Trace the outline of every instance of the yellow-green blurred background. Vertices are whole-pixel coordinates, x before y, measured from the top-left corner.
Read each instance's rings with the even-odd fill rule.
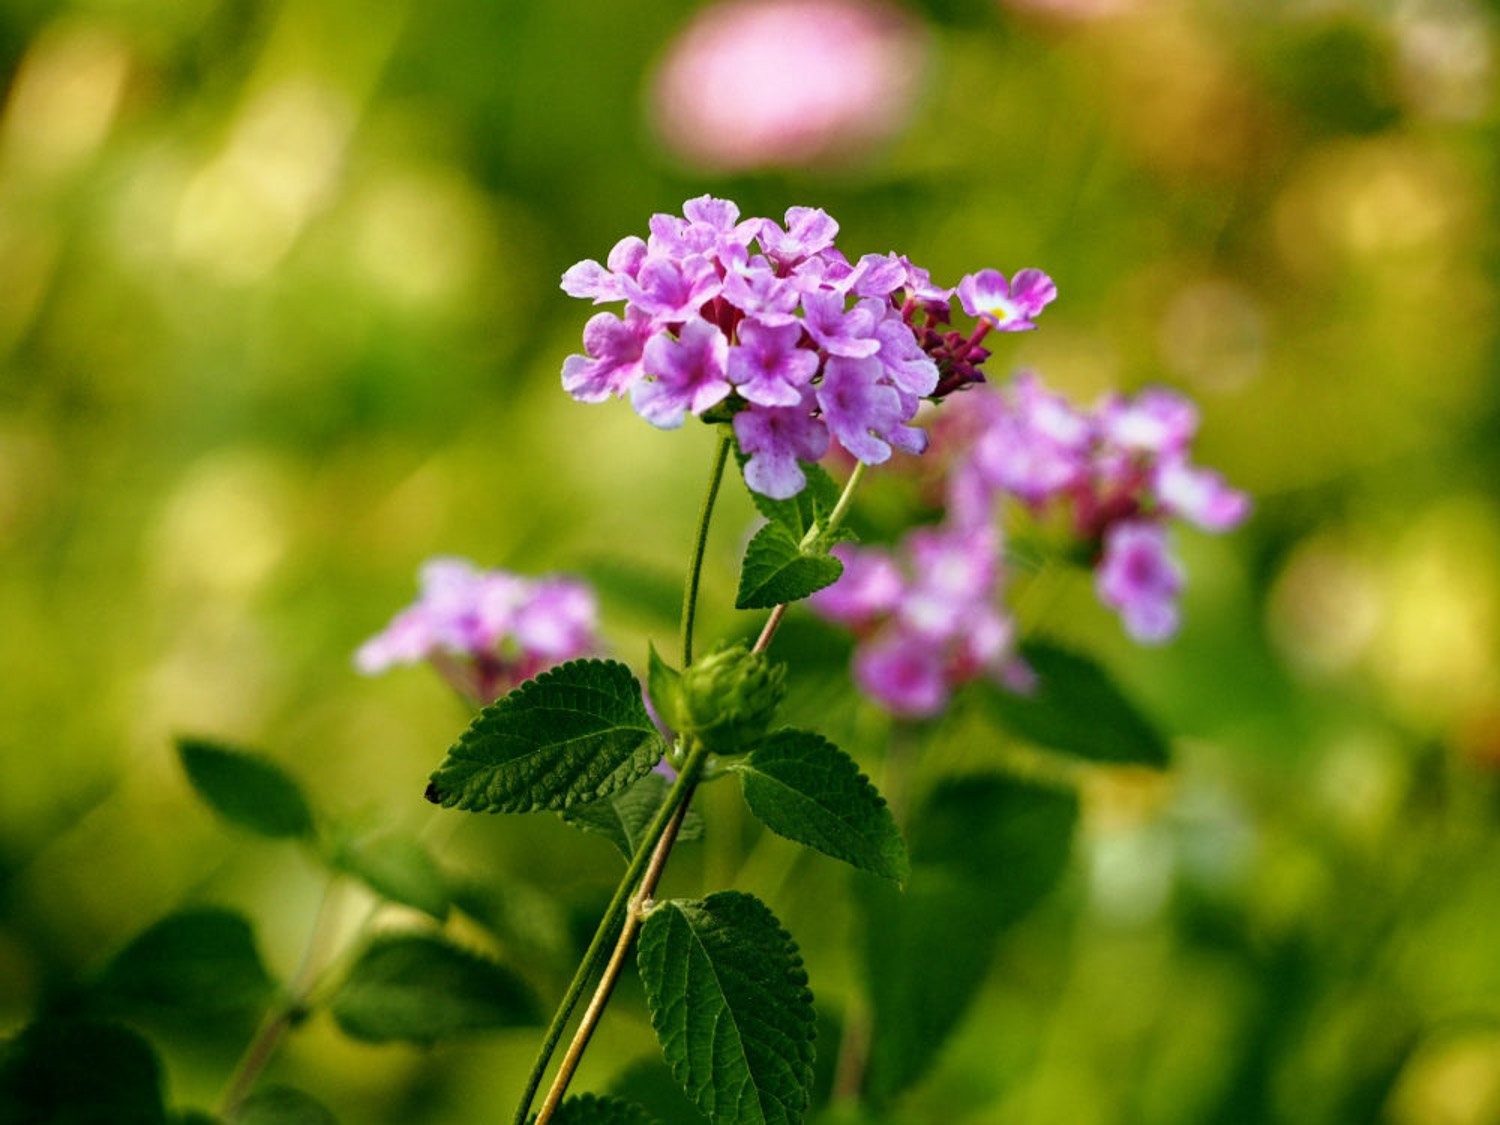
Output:
[[[1100,776],[1065,885],[1008,940],[986,990],[933,1076],[899,1105],[896,1120],[982,1123],[1500,1122],[1500,357],[1495,334],[1499,6],[1474,0],[1298,0],[1037,4],[939,0],[905,7],[923,65],[906,124],[866,150],[814,165],[722,173],[666,149],[651,121],[651,78],[694,7],[614,1],[0,0],[0,1030],[8,1030],[174,906],[228,904],[254,917],[272,970],[290,973],[315,908],[321,879],[297,852],[236,835],[195,802],[170,749],[173,733],[195,731],[265,748],[337,812],[420,829],[435,816],[452,862],[594,908],[619,870],[607,845],[539,817],[516,822],[432,812],[420,792],[465,715],[423,670],[359,679],[349,654],[412,597],[419,562],[446,553],[529,572],[572,570],[604,579],[604,626],[619,656],[641,666],[647,637],[670,644],[674,593],[713,442],[702,427],[660,434],[621,405],[579,406],[559,390],[558,370],[591,310],[559,292],[559,273],[706,190],[773,217],[794,203],[823,206],[839,220],[846,253],[903,251],[947,285],[979,267],[1047,269],[1062,293],[1036,333],[1001,342],[991,372],[1027,364],[1076,397],[1161,381],[1193,393],[1205,415],[1198,456],[1257,498],[1250,525],[1226,538],[1182,537],[1191,577],[1183,635],[1159,651],[1131,647],[1078,578],[1043,624],[1102,657],[1173,737],[1178,767],[1163,780]],[[293,1036],[274,1066],[351,1122],[475,1122],[507,1116],[535,1034],[505,1033],[428,1051],[348,1044],[320,1017]],[[837,999],[852,975],[834,865],[815,858],[760,888],[804,947],[815,990]],[[163,1040],[174,1103],[210,1105],[248,1029]],[[712,541],[704,633],[743,627],[728,609],[750,507],[732,495]],[[637,997],[627,991],[579,1078],[594,1090],[655,1049]],[[742,848],[711,838],[675,875],[686,894],[735,876]],[[549,1000],[566,977],[537,977]]]

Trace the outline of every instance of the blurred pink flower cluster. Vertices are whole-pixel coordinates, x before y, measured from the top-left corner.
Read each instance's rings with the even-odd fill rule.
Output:
[[[1001,389],[973,388],[957,398],[935,428],[934,441],[953,458],[946,482],[947,508],[942,526],[911,531],[895,552],[866,546],[839,549],[847,569],[839,582],[809,599],[815,612],[853,629],[860,638],[853,671],[862,690],[893,713],[911,716],[935,715],[955,688],[980,676],[1023,689],[1029,674],[1014,652],[1015,627],[1002,605],[1006,580],[996,507],[1013,501],[1041,517],[1063,512],[1093,571],[1099,601],[1119,614],[1126,631],[1140,643],[1162,643],[1177,631],[1184,572],[1168,545],[1167,521],[1180,518],[1211,532],[1229,531],[1249,516],[1250,500],[1215,472],[1192,463],[1190,450],[1199,422],[1193,402],[1169,389],[1149,388],[1130,398],[1111,394],[1087,411],[1045,388],[1034,374],[1022,373]]]
[[[597,604],[592,589],[581,581],[559,576],[531,579],[500,569],[480,570],[461,558],[433,558],[421,567],[418,601],[396,615],[385,630],[365,642],[354,655],[358,670],[373,675],[396,665],[428,661],[465,696],[487,704],[551,665],[598,651]]]
[[[662,139],[677,155],[702,167],[723,171],[824,162],[859,155],[898,132],[911,117],[925,54],[925,41],[918,23],[894,7],[871,0],[732,0],[703,9],[670,47],[656,75],[651,94],[653,116]]]
[[[833,551],[846,565],[839,582],[813,595],[808,604],[820,615],[851,628],[860,638],[854,661],[854,678],[863,692],[897,715],[917,716],[934,715],[944,707],[953,689],[983,675],[1014,686],[1025,686],[1028,670],[1014,653],[1014,623],[1000,608],[998,594],[1002,584],[1001,535],[992,526],[946,524],[909,533],[895,552],[840,544]]]

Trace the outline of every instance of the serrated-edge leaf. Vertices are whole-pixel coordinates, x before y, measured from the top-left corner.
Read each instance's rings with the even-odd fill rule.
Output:
[[[300,786],[286,771],[263,755],[205,738],[186,736],[176,739],[177,752],[186,775],[198,794],[223,818],[239,826],[273,838],[308,837],[314,832],[314,818]]]
[[[644,832],[665,800],[673,781],[655,771],[644,776],[622,792],[605,800],[572,807],[558,814],[565,822],[584,831],[605,836],[619,849],[627,861],[633,858],[642,841]],[[680,842],[687,842],[702,838],[703,818],[690,807],[683,820],[676,839]]]
[[[439,921],[445,921],[452,903],[446,875],[429,850],[415,838],[387,832],[377,832],[341,840],[333,850],[330,860],[333,867],[358,879],[382,898],[424,912]]]
[[[159,920],[118,951],[98,974],[92,991],[110,1007],[121,1006],[215,1014],[261,1006],[275,985],[259,954],[250,922],[237,912],[220,908],[206,907],[178,911]]]
[[[1047,641],[1027,641],[1020,646],[1020,655],[1036,674],[1036,684],[1030,693],[1015,693],[997,689],[987,693],[991,711],[1012,732],[1041,746],[1098,762],[1165,768],[1170,760],[1168,742],[1100,665],[1079,653]]]
[[[541,1016],[531,989],[511,970],[489,958],[432,934],[409,933],[378,936],[364,949],[330,999],[330,1010],[342,1030],[353,1038],[374,1042],[401,1040],[425,1044],[449,1034],[538,1024]]]
[[[659,1125],[657,1119],[640,1106],[621,1098],[587,1093],[569,1097],[562,1102],[552,1120],[558,1125]]]
[[[837,581],[844,571],[842,561],[826,553],[805,553],[789,532],[779,524],[767,523],[751,540],[743,560],[739,587],[735,605],[737,609],[762,609],[803,599]]]
[[[700,901],[676,900],[659,904],[646,919],[639,939],[638,960],[653,1024],[673,1077],[716,1125],[797,1125],[809,1102],[816,1017],[796,946],[767,907],[751,895],[725,890]]]
[[[754,490],[746,482],[746,488],[755,507],[767,520],[784,528],[798,541],[813,527],[820,517],[831,511],[836,504],[840,491],[838,484],[818,463],[799,462],[806,479],[805,487],[794,496],[783,500],[775,500]],[[736,447],[736,456],[742,475],[749,457]]]
[[[646,711],[639,683],[624,663],[586,658],[555,666],[480,712],[432,776],[426,795],[433,803],[474,811],[508,812],[555,811],[612,796],[651,770],[665,751],[665,742]]]
[[[785,728],[774,733],[746,759],[730,766],[740,777],[744,797],[752,812],[773,832],[900,884],[910,871],[905,842],[884,800],[850,757],[816,733]]]

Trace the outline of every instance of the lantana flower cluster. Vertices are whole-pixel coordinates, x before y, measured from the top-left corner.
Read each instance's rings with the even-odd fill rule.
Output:
[[[951,479],[950,508],[954,518],[967,522],[988,519],[995,499],[1012,497],[1038,515],[1066,512],[1073,532],[1093,561],[1096,592],[1102,602],[1119,613],[1127,632],[1139,642],[1163,642],[1175,633],[1179,624],[1178,600],[1185,572],[1169,548],[1167,521],[1180,518],[1208,532],[1225,532],[1241,524],[1250,512],[1249,497],[1228,485],[1219,473],[1193,464],[1190,450],[1199,426],[1199,413],[1191,400],[1171,390],[1152,386],[1131,397],[1111,394],[1086,411],[1045,388],[1035,373],[1018,374],[1001,393],[971,396],[982,423],[970,452]]]
[[[999,608],[998,596],[1003,580],[1000,531],[992,526],[948,524],[911,531],[896,551],[839,544],[833,551],[846,567],[840,581],[813,595],[808,604],[823,617],[849,627],[860,637],[853,668],[855,680],[864,692],[898,715],[925,716],[942,710],[954,687],[983,676],[1018,687],[1027,685],[1029,669],[1014,655],[1014,621]]]
[[[419,574],[420,593],[415,603],[398,613],[384,631],[366,641],[355,653],[356,667],[365,674],[376,674],[397,665],[430,661],[459,692],[480,703],[490,702],[554,664],[599,651],[597,600],[591,587],[581,581],[561,576],[529,578],[501,569],[481,570],[462,558],[439,557],[424,563]]]
[[[1033,373],[1021,373],[1002,389],[975,389],[950,406],[936,428],[937,440],[953,454],[944,524],[911,532],[895,553],[872,547],[840,547],[846,570],[839,582],[809,599],[814,611],[858,633],[854,675],[863,691],[895,714],[921,716],[939,712],[954,688],[982,676],[1024,691],[1029,673],[1010,645],[1015,626],[1001,606],[1005,581],[999,512],[1007,502],[1020,504],[1042,520],[1062,515],[1093,568],[1096,594],[1138,642],[1155,643],[1168,639],[1179,627],[1178,599],[1186,576],[1168,541],[1168,521],[1179,518],[1211,532],[1229,531],[1248,517],[1250,501],[1215,472],[1193,464],[1190,448],[1200,422],[1193,402],[1166,388],[1149,388],[1130,398],[1111,394],[1086,411],[1047,389]]]
[[[839,225],[820,208],[792,207],[781,223],[765,218],[740,219],[737,205],[705,195],[685,203],[682,217],[655,214],[648,238],[626,237],[613,248],[605,265],[590,259],[570,267],[561,280],[565,292],[598,304],[624,302],[623,316],[600,311],[584,326],[584,353],[567,357],[562,372],[563,387],[580,401],[598,402],[628,394],[637,413],[659,428],[677,428],[690,413],[712,423],[731,419],[750,488],[773,499],[788,499],[806,485],[800,462],[819,461],[835,443],[865,465],[885,462],[895,448],[917,454],[927,449],[928,434],[910,423],[923,399],[942,396],[978,378],[977,366],[988,354],[979,344],[989,330],[1017,331],[1034,327],[1033,319],[1056,295],[1051,280],[1037,270],[1023,270],[1010,282],[993,269],[964,279],[955,290],[941,288],[904,256],[868,254],[852,264],[833,244]],[[981,324],[969,335],[947,330],[954,292]]]

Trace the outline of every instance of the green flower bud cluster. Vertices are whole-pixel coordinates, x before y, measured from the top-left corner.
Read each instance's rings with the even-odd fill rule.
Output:
[[[725,756],[748,752],[767,735],[785,693],[785,667],[741,644],[721,645],[678,674],[672,674],[672,700],[654,699],[663,716],[683,734],[696,737],[715,755]]]

